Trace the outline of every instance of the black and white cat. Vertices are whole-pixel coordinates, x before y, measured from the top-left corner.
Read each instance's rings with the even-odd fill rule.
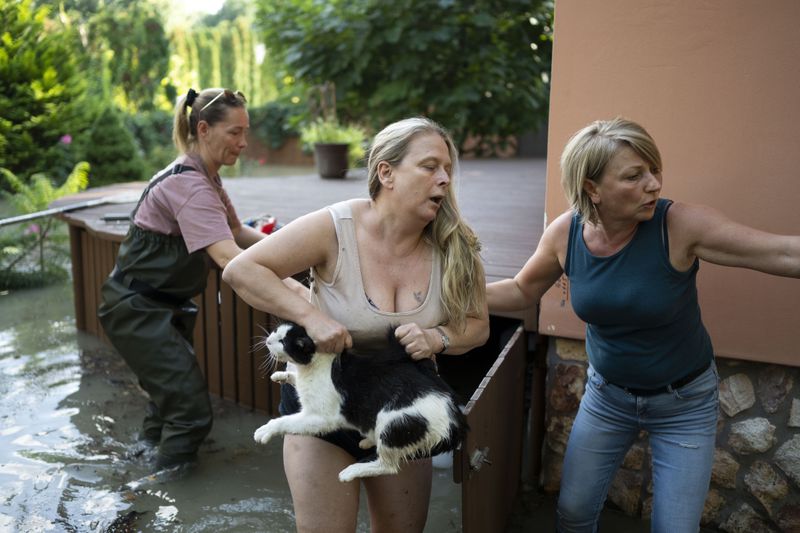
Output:
[[[459,408],[455,394],[437,373],[434,362],[429,359],[414,362],[390,330],[388,335],[390,347],[378,354],[356,354],[346,351],[341,354],[317,353],[314,343],[302,326],[286,322],[268,336],[266,343],[272,358],[279,362],[294,362],[297,372],[279,371],[270,375],[273,382],[290,383],[296,387],[301,406],[300,412],[275,418],[256,430],[254,437],[257,442],[265,444],[275,435],[292,434],[319,435],[341,429],[356,429],[364,437],[358,446],[365,450],[375,446],[377,456],[373,461],[356,463],[340,471],[339,478],[343,483],[358,478],[397,473],[403,462],[454,450],[461,444],[468,429],[466,418]]]

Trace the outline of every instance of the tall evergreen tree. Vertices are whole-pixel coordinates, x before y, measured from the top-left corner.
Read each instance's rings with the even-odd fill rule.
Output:
[[[99,115],[95,121],[88,137],[88,144],[85,151],[87,161],[91,164],[90,185],[95,186],[117,182],[136,181],[145,179],[143,162],[138,150],[132,134],[124,125],[120,112],[109,104]]]
[[[64,149],[69,139],[89,127],[83,107],[86,85],[78,68],[79,51],[75,31],[48,17],[48,7],[35,8],[31,0],[0,1],[0,26],[2,33],[0,40],[0,165],[19,175],[27,176],[45,170],[52,176],[52,169],[63,166]],[[65,179],[66,174],[54,178]]]

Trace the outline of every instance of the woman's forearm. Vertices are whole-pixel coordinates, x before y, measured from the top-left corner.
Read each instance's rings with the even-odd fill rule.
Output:
[[[238,257],[230,262],[223,271],[222,277],[246,303],[252,307],[279,317],[288,320],[302,324],[308,315],[313,313],[314,309],[306,298],[301,297],[301,293],[296,286],[300,282],[293,283],[282,280],[271,270],[257,263]]]
[[[430,329],[431,333],[435,340],[433,345],[442,347],[437,349],[435,353],[444,353],[450,355],[459,355],[467,352],[486,343],[489,336],[489,323],[488,318],[467,317],[464,330],[459,332],[457,329],[449,325],[441,325]],[[444,344],[447,344],[446,350]]]
[[[523,292],[514,278],[508,278],[500,281],[489,283],[486,288],[487,301],[490,313],[495,312],[510,312],[522,310],[534,304]]]

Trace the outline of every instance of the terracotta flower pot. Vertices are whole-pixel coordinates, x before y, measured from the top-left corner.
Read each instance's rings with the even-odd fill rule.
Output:
[[[349,145],[345,143],[314,143],[315,160],[317,171],[322,178],[327,178],[342,179],[346,177],[348,166],[348,151]]]

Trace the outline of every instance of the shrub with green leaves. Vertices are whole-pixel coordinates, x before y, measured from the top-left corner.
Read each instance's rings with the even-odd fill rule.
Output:
[[[248,111],[251,127],[251,134],[262,140],[272,149],[279,149],[284,143],[288,137],[298,134],[297,130],[291,125],[290,118],[294,108],[290,104],[274,101],[261,106],[255,107],[251,107]]]
[[[84,149],[85,158],[92,167],[91,184],[95,186],[121,182],[146,180],[146,175],[142,159],[133,136],[129,130],[125,127],[121,113],[110,104],[102,111],[94,122],[87,138],[87,144]]]
[[[552,40],[553,0],[345,0],[259,0],[258,23],[270,50],[291,74],[310,86],[335,82],[339,118],[369,122],[375,130],[398,119],[419,115],[428,116],[449,129],[460,147],[470,136],[482,138],[486,152],[503,148],[504,141],[510,136],[536,130],[547,117]]]
[[[138,150],[142,155],[143,174],[146,178],[151,176],[168,165],[178,154],[172,140],[172,134],[173,118],[172,113],[158,109],[130,114],[126,114],[123,120],[125,127],[131,132]]]
[[[36,7],[31,0],[0,1],[0,165],[20,175],[29,175],[44,171],[55,174],[52,170],[63,167],[65,144],[59,141],[66,136],[74,137],[86,129],[89,123],[82,101],[86,86],[84,75],[77,67],[80,50],[75,30],[48,17],[48,7]],[[66,175],[53,175],[57,179],[62,180]]]
[[[70,259],[67,231],[54,217],[44,217],[28,223],[5,227],[0,235],[0,290],[25,288],[39,286],[68,277],[67,267]],[[42,173],[34,174],[25,181],[6,168],[0,168],[0,176],[6,187],[12,191],[1,193],[20,214],[26,214],[44,210],[55,200],[66,195],[78,193],[87,187],[89,179],[89,163],[81,162],[76,165],[63,184],[57,187]]]

